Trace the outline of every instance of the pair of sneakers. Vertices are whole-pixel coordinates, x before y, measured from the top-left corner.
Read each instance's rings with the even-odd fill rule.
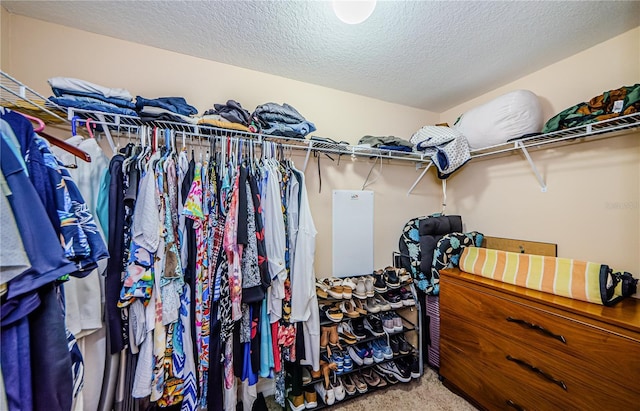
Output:
[[[400,277],[396,268],[389,266],[382,270],[378,270],[374,271],[373,275],[374,279],[374,288],[376,292],[381,293],[385,292],[390,289],[396,289],[400,287],[401,283]]]
[[[364,308],[370,313],[378,313],[382,311],[388,311],[392,308],[390,304],[383,296],[378,294],[373,297],[367,298],[366,303],[365,301]]]
[[[356,288],[356,284],[349,278],[339,279],[341,278],[329,277],[331,278],[326,278],[320,281],[316,280],[316,294],[322,298],[323,295],[336,299],[352,299],[353,290]]]
[[[405,286],[400,289],[400,293],[401,299],[403,306],[414,306],[415,304],[415,300],[412,292],[410,288]]]
[[[375,295],[374,283],[374,279],[370,276],[361,276],[352,279],[356,285],[353,294],[356,298],[363,300]]]
[[[370,348],[375,363],[380,363],[386,360],[393,358],[393,353],[390,347],[384,338],[383,338],[368,342],[368,348]]]
[[[405,366],[410,372],[410,377],[416,379],[421,376],[420,371],[419,357],[416,354],[411,356],[403,357],[396,361],[398,363]]]
[[[390,334],[402,332],[404,328],[403,324],[402,319],[397,313],[393,312],[388,312],[390,313],[385,313],[380,315],[382,322],[384,332]]]
[[[331,356],[331,362],[335,363],[337,367],[335,371],[335,374],[339,375],[343,373],[353,371],[353,361],[351,357],[346,353],[340,350],[333,350]]]
[[[400,287],[401,283],[398,273],[396,268],[389,266],[385,268],[384,275],[384,279],[388,288],[391,289],[396,289]]]
[[[411,370],[407,368],[405,364],[399,362],[393,361],[382,363],[375,366],[377,371],[384,374],[393,376],[395,378],[399,381],[403,382],[407,382],[411,381]]]
[[[303,394],[295,396],[290,393],[287,398],[289,403],[291,411],[302,411],[302,410],[315,408],[318,406],[317,399],[317,394],[315,390],[311,390],[305,389]]]
[[[355,345],[348,346],[348,352],[350,357],[354,363],[360,366],[365,365],[370,365],[374,363],[373,352],[368,344],[359,344]]]
[[[388,303],[391,309],[398,309],[403,307],[403,304],[401,295],[401,291],[398,289],[390,289],[390,290],[386,292],[383,294],[384,298]]]
[[[353,395],[357,392],[361,394],[368,392],[368,386],[363,377],[358,372],[353,374],[345,375],[343,378],[343,384],[348,395]]]
[[[371,344],[375,354],[376,350],[382,355],[383,359],[387,360],[389,359],[393,359],[393,352],[386,338],[382,338],[375,340]]]
[[[379,337],[384,335],[385,333],[382,320],[376,315],[370,315],[364,319],[363,324],[364,327],[371,335]]]
[[[414,351],[414,349],[412,345],[408,343],[403,334],[399,334],[389,337],[389,344],[391,348],[394,355],[395,356],[408,354]]]

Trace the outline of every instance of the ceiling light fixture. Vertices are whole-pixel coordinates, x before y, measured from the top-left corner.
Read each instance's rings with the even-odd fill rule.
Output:
[[[333,10],[338,18],[345,23],[350,24],[358,24],[363,22],[370,17],[373,12],[376,5],[376,0],[333,0],[332,3]]]

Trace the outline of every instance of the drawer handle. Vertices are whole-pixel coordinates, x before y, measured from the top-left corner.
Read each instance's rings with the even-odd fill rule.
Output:
[[[564,336],[556,334],[548,330],[541,326],[521,319],[517,319],[509,316],[505,319],[509,322],[512,322],[528,326],[530,328],[541,332],[566,344],[566,340]]]
[[[507,355],[506,358],[507,360],[512,361],[529,369],[539,374],[548,380],[556,384],[562,388],[567,392],[567,387],[565,383],[561,380],[555,378],[549,374],[523,360]]]
[[[518,411],[526,411],[526,409],[513,401],[510,399],[506,401],[506,404],[512,407]]]

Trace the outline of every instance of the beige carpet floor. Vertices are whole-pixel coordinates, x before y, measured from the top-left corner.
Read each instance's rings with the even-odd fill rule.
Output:
[[[421,378],[405,384],[397,384],[386,389],[367,394],[335,404],[328,409],[346,411],[369,411],[373,410],[382,411],[398,410],[409,411],[476,411],[475,407],[462,398],[452,392],[441,383],[436,372],[429,368],[425,368],[425,373]],[[268,397],[267,402],[270,410],[276,410],[280,409],[272,397]]]

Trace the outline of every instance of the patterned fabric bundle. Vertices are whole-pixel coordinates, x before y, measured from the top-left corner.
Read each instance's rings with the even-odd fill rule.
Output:
[[[603,305],[613,305],[624,297],[635,293],[637,280],[633,279],[629,273],[614,273],[607,265],[570,259],[515,253],[490,249],[469,247],[464,249],[459,266],[462,271],[520,286],[570,298]]]
[[[548,120],[541,132],[546,133],[579,126],[635,113],[640,111],[640,83],[630,86],[624,86],[614,90],[607,91],[600,95],[594,97],[587,102],[583,102],[575,105],[564,110]]]

